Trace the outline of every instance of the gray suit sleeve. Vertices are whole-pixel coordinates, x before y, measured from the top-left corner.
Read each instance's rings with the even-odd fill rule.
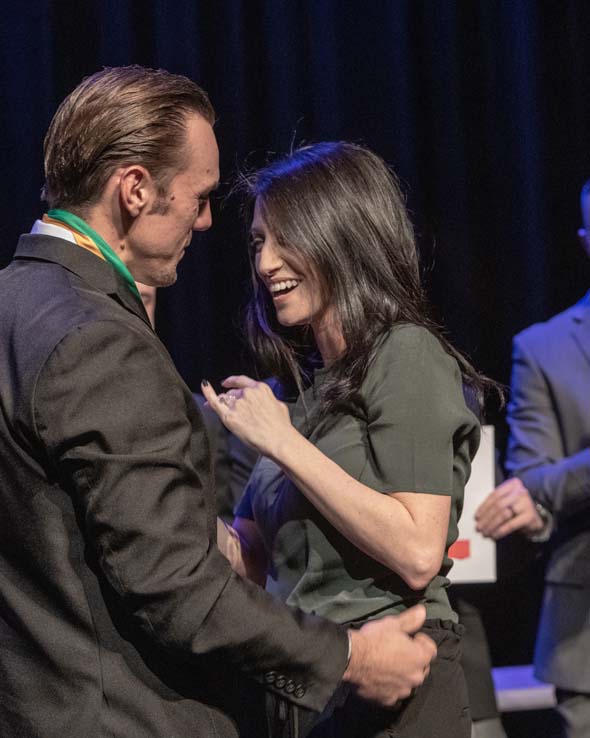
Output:
[[[67,335],[54,350],[38,378],[34,404],[38,439],[45,449],[60,485],[72,495],[87,543],[93,549],[106,580],[136,624],[163,647],[184,657],[205,654],[225,660],[247,675],[262,681],[273,671],[299,688],[280,695],[308,708],[322,709],[337,686],[346,665],[348,640],[344,628],[284,607],[260,588],[236,576],[216,546],[209,459],[203,425],[189,395],[162,348],[114,320],[86,324]]]
[[[546,378],[533,353],[522,340],[516,337],[513,346],[513,364],[511,384],[511,398],[508,408],[508,419],[510,430],[506,466],[509,473],[520,478],[536,500],[553,513],[558,521],[590,507],[590,450],[586,448],[570,456],[565,456],[559,424]]]

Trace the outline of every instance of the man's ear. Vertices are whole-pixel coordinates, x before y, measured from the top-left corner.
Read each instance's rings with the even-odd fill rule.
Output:
[[[121,204],[129,215],[134,218],[138,216],[154,198],[155,192],[155,186],[152,178],[147,169],[139,165],[130,165],[120,172],[119,188]]]

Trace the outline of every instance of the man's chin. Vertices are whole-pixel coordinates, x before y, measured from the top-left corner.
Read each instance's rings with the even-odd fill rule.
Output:
[[[177,273],[175,269],[173,272],[164,272],[154,276],[154,281],[155,285],[159,288],[167,287],[173,285],[177,280]]]

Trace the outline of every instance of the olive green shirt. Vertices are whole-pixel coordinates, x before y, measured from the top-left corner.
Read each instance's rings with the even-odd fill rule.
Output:
[[[470,463],[479,443],[479,423],[465,403],[459,366],[427,329],[406,323],[393,327],[382,341],[354,400],[344,409],[318,424],[308,436],[310,441],[358,481],[379,492],[408,492],[450,495],[451,507],[445,555],[440,571],[425,590],[414,591],[396,574],[358,549],[326,521],[272,460],[262,457],[255,467],[236,515],[255,520],[263,538],[271,564],[266,588],[291,605],[341,623],[352,623],[396,613],[418,602],[426,604],[428,618],[457,619],[446,596],[447,574],[452,564],[446,552],[457,537],[457,523],[462,508],[464,487],[470,472]],[[318,370],[311,385],[293,406],[291,415],[294,426],[304,431],[305,421],[317,401],[318,392],[330,369]]]

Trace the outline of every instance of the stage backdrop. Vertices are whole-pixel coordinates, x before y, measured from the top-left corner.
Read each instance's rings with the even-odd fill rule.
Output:
[[[254,167],[302,142],[339,138],[366,144],[386,159],[403,180],[420,243],[425,276],[437,312],[456,344],[470,355],[476,365],[500,381],[508,381],[512,334],[572,303],[588,288],[589,268],[576,242],[579,188],[590,173],[590,2],[566,0],[540,3],[535,0],[375,0],[362,4],[341,0],[126,0],[30,0],[22,3],[3,1],[0,43],[0,143],[2,177],[0,267],[9,262],[17,239],[42,212],[42,135],[61,99],[85,76],[105,66],[139,63],[189,75],[207,88],[217,112],[224,187],[214,205],[214,228],[195,238],[182,263],[178,283],[160,295],[157,327],[184,378],[195,388],[203,376],[214,381],[245,366],[238,318],[249,288],[244,232],[233,200],[222,200],[238,168]]]

